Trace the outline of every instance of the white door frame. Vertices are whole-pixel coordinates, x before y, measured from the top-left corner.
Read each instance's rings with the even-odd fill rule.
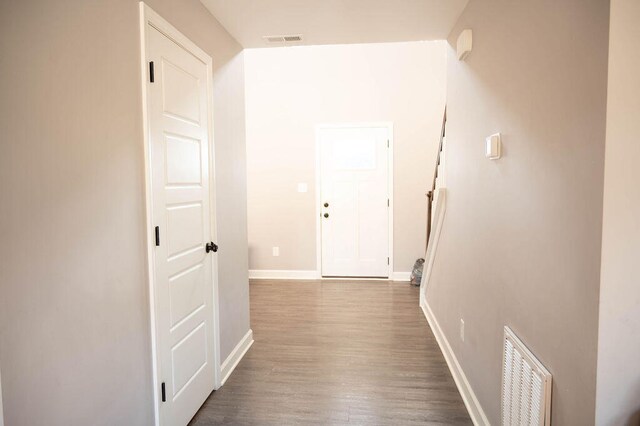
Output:
[[[209,114],[208,123],[210,182],[210,213],[212,241],[217,241],[215,185],[215,166],[213,120],[213,67],[212,58],[143,2],[140,2],[141,85],[142,89],[142,113],[143,125],[145,185],[147,259],[149,292],[153,383],[155,425],[160,426],[160,363],[157,345],[155,276],[154,256],[155,248],[155,240],[153,214],[151,168],[148,107],[148,93],[147,89],[148,75],[147,43],[148,43],[147,25],[150,25],[206,64],[207,74],[207,99]],[[219,311],[218,286],[218,267],[217,256],[212,256],[213,304],[213,333],[214,381],[216,390],[221,386],[220,351]]]
[[[359,122],[355,123],[336,123],[320,124],[316,125],[316,197],[316,272],[318,280],[322,278],[322,244],[321,221],[322,208],[321,191],[321,144],[320,131],[329,129],[370,128],[384,128],[388,130],[389,145],[388,152],[388,195],[389,201],[388,230],[389,234],[388,243],[389,262],[388,269],[388,279],[392,279],[394,262],[393,249],[393,212],[394,208],[393,187],[393,149],[394,143],[393,126],[393,122]]]
[[[4,424],[3,406],[2,401],[2,391],[1,380],[1,376],[0,379],[0,426],[3,426]]]

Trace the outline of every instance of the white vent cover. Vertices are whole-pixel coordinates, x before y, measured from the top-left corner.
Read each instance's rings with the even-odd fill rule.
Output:
[[[502,390],[502,425],[507,426],[550,426],[550,419],[552,377],[548,370],[541,364],[509,327],[505,327],[503,363]]]
[[[279,35],[263,36],[263,40],[268,44],[280,44],[299,43],[303,41],[302,35],[298,34],[292,35]]]
[[[268,43],[284,43],[284,37],[282,36],[264,36],[263,39]]]

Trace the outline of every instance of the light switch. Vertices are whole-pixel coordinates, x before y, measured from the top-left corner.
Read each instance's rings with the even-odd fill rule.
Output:
[[[501,137],[500,133],[496,133],[486,138],[485,156],[492,160],[499,159],[501,156]]]
[[[304,193],[308,192],[308,185],[305,183],[298,183],[298,189],[297,189],[299,193]]]

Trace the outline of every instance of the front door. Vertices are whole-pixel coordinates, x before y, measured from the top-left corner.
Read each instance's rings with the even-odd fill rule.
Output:
[[[389,172],[388,167],[390,130],[386,127],[351,127],[329,128],[318,129],[318,142],[320,147],[321,175],[320,201],[321,205],[321,267],[323,276],[354,277],[389,277]]]

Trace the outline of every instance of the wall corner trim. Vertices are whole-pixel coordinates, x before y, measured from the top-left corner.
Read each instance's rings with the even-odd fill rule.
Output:
[[[426,302],[422,302],[420,305],[450,370],[459,392],[468,411],[472,421],[477,426],[491,426],[479,402],[446,337],[439,325],[431,309]]]
[[[252,329],[250,329],[240,341],[221,365],[221,374],[222,378],[220,386],[223,386],[241,360],[254,342]]]
[[[435,193],[435,211],[432,224],[435,224],[429,239],[424,259],[422,279],[420,285],[420,305],[426,302],[426,294],[433,270],[433,267],[443,225],[446,208],[447,192],[446,188],[440,188]]]
[[[391,276],[390,279],[393,281],[410,281],[411,273],[412,272],[404,272],[394,271]]]
[[[322,278],[320,272],[316,270],[249,270],[249,279],[280,279],[303,280],[316,280]]]

